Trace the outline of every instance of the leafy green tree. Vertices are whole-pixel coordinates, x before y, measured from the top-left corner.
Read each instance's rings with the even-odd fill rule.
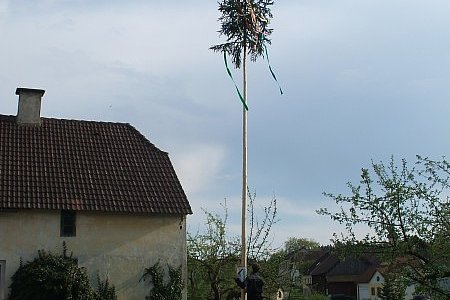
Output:
[[[325,193],[340,206],[340,211],[332,212],[325,208],[317,211],[321,214],[330,216],[332,220],[345,225],[347,230],[347,234],[335,235],[335,244],[346,251],[355,252],[374,252],[386,263],[391,267],[391,271],[396,274],[398,278],[415,283],[417,287],[426,291],[436,299],[449,299],[450,291],[445,290],[439,283],[439,279],[450,275],[450,220],[450,201],[448,197],[450,182],[450,164],[444,159],[437,161],[426,158],[418,157],[413,167],[409,167],[406,161],[402,160],[398,166],[392,157],[387,166],[383,162],[377,163],[372,163],[371,170],[366,168],[362,169],[360,185],[349,183],[350,195],[335,194]],[[356,226],[366,226],[367,235],[359,240],[355,233]]]
[[[272,255],[270,260],[277,259],[278,261],[277,271],[278,275],[276,278],[277,286],[282,288],[285,293],[287,299],[295,299],[303,295],[303,289],[302,276],[315,260],[314,256],[311,256],[312,251],[320,249],[320,244],[311,239],[304,238],[290,237],[284,244],[283,248]]]
[[[381,299],[386,300],[394,300],[403,299],[404,297],[405,286],[405,282],[395,276],[395,273],[389,272],[388,272],[384,278],[385,280],[380,297]],[[390,275],[394,273],[394,276]]]
[[[287,253],[292,253],[304,250],[312,250],[320,248],[320,244],[314,240],[305,238],[290,237],[284,244],[284,251]]]

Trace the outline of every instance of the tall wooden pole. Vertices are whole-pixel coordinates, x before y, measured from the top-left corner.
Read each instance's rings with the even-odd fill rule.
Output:
[[[243,138],[242,143],[243,147],[243,151],[242,182],[242,221],[241,244],[241,266],[247,268],[247,250],[246,233],[247,211],[247,110],[243,106]],[[246,68],[246,41],[244,38],[243,56],[243,60],[242,64],[243,68],[243,95],[244,101],[247,105],[247,91]],[[241,292],[241,300],[246,300],[246,294],[243,289]]]

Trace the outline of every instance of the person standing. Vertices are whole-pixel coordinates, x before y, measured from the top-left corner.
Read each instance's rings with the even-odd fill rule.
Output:
[[[257,263],[253,263],[252,265],[251,263],[252,272],[251,274],[247,276],[243,282],[238,278],[235,279],[239,287],[246,290],[247,296],[247,300],[263,300],[263,296],[262,295],[263,291],[264,281],[260,274],[259,275],[260,268],[258,264]]]

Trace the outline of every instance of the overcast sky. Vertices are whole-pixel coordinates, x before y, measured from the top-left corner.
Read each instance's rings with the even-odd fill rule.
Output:
[[[315,210],[321,207],[335,208],[335,203],[323,196],[322,192],[347,193],[346,182],[359,180],[360,168],[369,166],[371,161],[386,161],[392,155],[398,159],[405,158],[412,162],[416,154],[438,158],[449,153],[450,145],[448,136],[450,103],[450,0],[308,0],[278,0],[273,7],[272,44],[269,49],[271,63],[285,92],[281,97],[263,59],[248,66],[249,86],[249,186],[257,195],[257,207],[264,206],[274,195],[278,200],[279,222],[274,229],[276,246],[291,236],[310,238],[326,244],[338,228],[325,217],[316,215]],[[220,204],[227,198],[232,230],[239,232],[241,177],[241,105],[224,67],[222,57],[207,48],[220,42],[217,4],[214,0],[158,1],[19,0],[11,1],[0,0],[0,114],[15,115],[17,111],[16,87],[42,88],[46,90],[42,104],[42,115],[46,117],[123,122],[132,124],[160,149],[168,152],[195,212],[188,220],[191,232],[201,228],[202,208],[220,213]],[[234,70],[235,78],[240,82],[240,70]]]

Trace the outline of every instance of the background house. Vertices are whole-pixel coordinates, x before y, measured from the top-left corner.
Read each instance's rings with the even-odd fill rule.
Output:
[[[372,271],[367,274],[373,273],[372,274],[367,282],[366,274],[363,275],[359,284],[358,282],[357,291],[358,299],[363,300],[380,300],[380,298],[385,280],[383,274],[378,270]]]
[[[12,274],[17,270],[21,258],[25,261],[33,259],[39,248],[60,253],[63,240],[78,259],[80,265],[87,267],[90,278],[95,278],[98,271],[101,278],[107,277],[116,287],[120,299],[143,299],[148,290],[147,282],[139,282],[145,268],[159,261],[163,264],[167,263],[175,267],[181,266],[186,274],[186,215],[191,214],[191,208],[166,152],[161,151],[129,124],[42,118],[40,114],[40,105],[44,90],[18,88],[16,92],[19,96],[18,115],[14,116],[0,116],[0,300],[5,299]]]
[[[317,255],[316,259],[302,276],[305,294],[318,293],[329,295],[338,295],[342,298],[360,300],[377,300],[384,282],[384,278],[378,269],[380,263],[372,256],[347,257],[343,259],[332,253],[331,248],[321,248],[323,249],[311,251],[311,254]]]
[[[332,254],[330,249],[324,249],[319,252],[320,254],[314,261],[308,269],[303,276],[303,282],[305,286],[305,292],[308,294],[315,293],[328,294],[327,278],[326,277],[329,271],[335,267],[339,262],[339,258],[335,255]]]
[[[358,300],[362,300],[358,292],[358,286],[361,284],[368,286],[374,273],[379,266],[379,262],[372,257],[368,256],[360,256],[356,257],[350,256],[344,259],[340,259],[338,264],[335,265],[326,275],[328,294],[341,294],[353,297]]]

